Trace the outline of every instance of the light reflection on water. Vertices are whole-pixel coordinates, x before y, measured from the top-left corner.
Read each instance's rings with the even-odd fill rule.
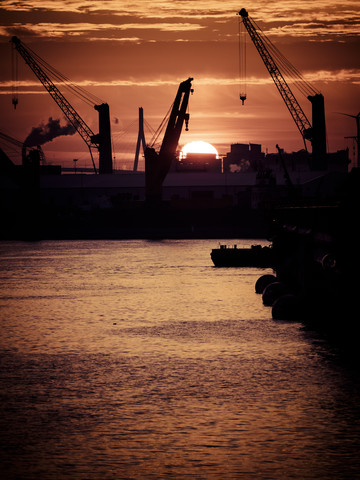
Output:
[[[155,479],[164,478],[233,479],[237,478],[268,479],[360,479],[359,380],[356,373],[340,363],[339,359],[326,343],[306,332],[299,323],[274,322],[254,289],[257,278],[269,270],[249,269],[215,269],[208,255],[217,242],[212,240],[186,241],[86,241],[82,242],[0,243],[1,384],[1,447],[4,459],[2,479]]]

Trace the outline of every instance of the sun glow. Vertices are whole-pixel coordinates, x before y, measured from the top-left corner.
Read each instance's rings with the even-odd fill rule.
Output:
[[[202,141],[194,141],[185,145],[182,149],[181,153],[181,157],[184,158],[189,153],[210,154],[215,154],[218,158],[218,153],[214,146],[209,143]]]

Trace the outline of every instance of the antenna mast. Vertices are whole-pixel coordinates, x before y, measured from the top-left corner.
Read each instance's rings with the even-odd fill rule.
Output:
[[[143,107],[139,107],[139,124],[138,137],[137,141],[135,157],[134,162],[133,171],[137,171],[138,165],[139,155],[140,149],[140,145],[142,145],[143,151],[145,153],[146,145],[144,131],[143,111]]]

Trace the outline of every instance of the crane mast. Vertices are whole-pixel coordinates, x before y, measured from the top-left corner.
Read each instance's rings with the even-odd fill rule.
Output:
[[[259,32],[249,17],[248,13],[244,8],[239,11],[243,23],[253,43],[261,57],[280,94],[288,109],[304,141],[305,149],[307,149],[305,140],[310,140],[312,147],[312,165],[314,169],[322,169],[326,153],[326,139],[325,126],[324,99],[322,95],[318,93],[307,97],[312,105],[312,116],[313,124],[312,126],[291,90],[269,50],[263,38],[263,34]]]
[[[112,173],[112,167],[111,144],[110,131],[109,108],[108,104],[95,105],[94,107],[99,113],[99,134],[95,135],[90,128],[56,86],[34,58],[30,51],[25,47],[18,37],[14,36],[11,41],[14,47],[34,73],[74,127],[80,135],[88,147],[91,157],[95,173],[97,173],[96,167],[92,155],[92,148],[98,149],[99,153],[99,173]]]
[[[172,107],[167,126],[159,152],[158,154],[152,146],[148,146],[145,150],[145,172],[146,194],[147,201],[154,202],[161,200],[162,185],[170,168],[172,162],[175,157],[178,144],[184,122],[185,122],[187,131],[188,127],[189,114],[187,112],[189,96],[192,91],[191,83],[194,78],[189,78],[180,84]]]

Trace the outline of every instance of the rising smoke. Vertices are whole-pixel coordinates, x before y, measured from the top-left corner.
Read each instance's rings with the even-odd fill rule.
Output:
[[[42,145],[53,140],[54,138],[65,135],[73,135],[76,131],[74,127],[69,123],[64,126],[60,126],[60,119],[54,119],[50,117],[47,124],[42,123],[37,127],[33,127],[30,133],[24,142],[27,146],[31,147],[33,146]]]

